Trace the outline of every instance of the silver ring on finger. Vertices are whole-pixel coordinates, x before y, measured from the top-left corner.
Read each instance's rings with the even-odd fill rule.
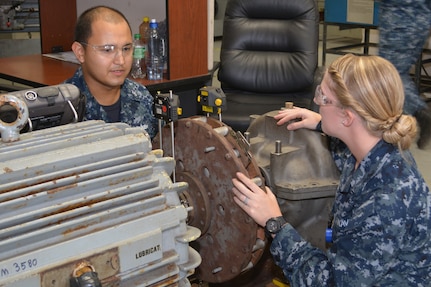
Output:
[[[243,201],[244,204],[247,205],[248,205],[248,201],[249,199],[246,195]]]

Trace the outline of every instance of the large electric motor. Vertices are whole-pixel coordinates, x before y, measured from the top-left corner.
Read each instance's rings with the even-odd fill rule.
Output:
[[[142,128],[131,128],[125,124],[106,124],[100,120],[75,123],[23,134],[18,141],[0,144],[0,286],[87,287],[128,286],[191,286],[188,277],[201,262],[201,256],[188,245],[200,236],[199,230],[186,224],[188,210],[181,203],[178,194],[188,189],[185,182],[172,183],[170,176],[174,168],[174,159],[162,155],[161,150],[153,150],[147,133]],[[2,125],[12,126],[14,122]],[[25,112],[19,114],[25,116]]]

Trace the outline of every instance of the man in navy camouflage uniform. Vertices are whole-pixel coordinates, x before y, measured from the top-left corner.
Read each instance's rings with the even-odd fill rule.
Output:
[[[418,121],[421,131],[418,143],[418,148],[425,148],[430,140],[431,136],[431,112],[424,101],[419,95],[418,90],[410,75],[410,70],[420,57],[431,28],[431,0],[380,0],[379,19],[379,55],[385,58],[393,63],[400,74],[404,84],[406,100],[404,106],[404,112],[415,116]]]
[[[334,61],[328,69],[316,91],[314,101],[319,107],[319,114],[303,108],[285,109],[274,117],[280,125],[287,123],[287,130],[302,128],[315,129],[330,136],[331,147],[335,162],[341,173],[333,208],[332,243],[327,251],[314,247],[300,236],[289,222],[289,218],[284,219],[276,198],[269,188],[265,192],[241,172],[233,180],[234,201],[259,224],[271,233],[272,241],[270,251],[277,265],[281,267],[291,286],[404,286],[431,286],[431,194],[408,149],[416,135],[416,120],[410,115],[403,114],[404,96],[402,82],[396,69],[389,61],[377,56],[362,56],[346,55]]]
[[[75,30],[75,41],[72,45],[72,49],[82,65],[71,78],[65,81],[77,86],[86,97],[87,102],[84,120],[102,120],[106,122],[123,122],[133,126],[142,126],[152,139],[157,132],[157,120],[152,114],[153,97],[144,86],[127,78],[132,65],[133,55],[132,31],[126,18],[117,10],[103,6],[99,6],[88,9],[80,15]]]

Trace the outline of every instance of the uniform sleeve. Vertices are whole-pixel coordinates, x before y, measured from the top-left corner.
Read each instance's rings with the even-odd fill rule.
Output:
[[[137,121],[135,125],[143,126],[148,133],[151,139],[155,137],[158,131],[158,122],[153,113],[153,103],[154,99],[147,89],[145,87],[145,90],[141,92],[143,96],[141,103],[136,111],[134,119]]]
[[[123,88],[125,96],[122,100],[122,121],[126,122],[132,126],[138,126],[142,127],[147,131],[151,138],[154,138],[158,130],[158,123],[157,119],[153,116],[153,104],[154,100],[153,97],[145,86],[139,84],[128,79],[127,78]]]
[[[428,272],[430,264],[429,231],[421,223],[429,225],[429,216],[424,213],[426,203],[420,203],[402,191],[398,194],[404,197],[404,204],[399,204],[399,198],[388,192],[389,190],[374,190],[374,195],[364,202],[355,211],[352,217],[348,220],[341,219],[337,224],[339,230],[334,230],[334,241],[330,249],[326,252],[314,247],[302,238],[292,226],[286,225],[273,240],[270,250],[277,265],[282,268],[286,277],[293,286],[398,286],[402,281],[404,286],[426,286],[426,282],[429,278]],[[408,214],[407,202],[416,205],[414,214]]]
[[[299,234],[290,226],[285,228],[274,238],[270,250],[277,265],[281,267],[285,275],[293,286],[372,286],[376,278],[382,277],[389,267],[390,258],[398,241],[398,236],[403,236],[396,232],[397,228],[384,228],[382,219],[374,211],[376,205],[371,201],[364,203],[362,207],[356,210],[354,217],[345,221],[341,220],[337,224],[342,226],[341,230],[334,230],[334,241],[330,249],[326,252],[314,247],[309,243],[301,238]]]
[[[318,248],[316,248],[302,238],[298,233],[290,224],[286,224],[283,229],[279,232],[273,240],[270,249],[270,251],[276,264],[282,269],[286,277],[293,286],[332,286],[333,278],[332,270],[327,256],[325,252]]]

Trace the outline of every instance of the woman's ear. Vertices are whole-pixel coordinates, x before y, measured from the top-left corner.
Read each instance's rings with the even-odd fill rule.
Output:
[[[78,42],[74,41],[72,45],[72,50],[74,53],[79,62],[82,63],[85,61],[85,50],[82,44]]]
[[[357,114],[352,111],[353,110],[348,109],[344,109],[343,112],[343,118],[342,123],[344,126],[348,126],[352,125],[354,121],[357,117]]]

